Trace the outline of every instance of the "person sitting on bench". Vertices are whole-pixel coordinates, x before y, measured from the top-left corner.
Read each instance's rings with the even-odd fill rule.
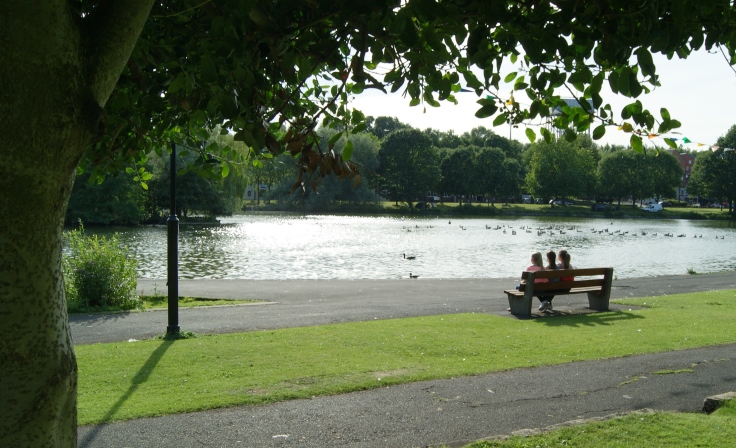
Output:
[[[540,252],[536,252],[531,254],[531,265],[526,268],[526,271],[531,272],[537,271],[541,271],[545,270],[541,253]],[[544,278],[535,279],[535,283],[543,283],[548,282],[548,279]]]
[[[538,297],[540,301],[539,311],[545,311],[552,310],[552,300],[554,297],[554,293],[549,295],[543,295]],[[555,270],[559,269],[555,263],[556,257],[556,253],[553,251],[549,251],[546,253],[547,261],[547,266],[545,266],[545,270]],[[560,279],[555,278],[553,279],[549,279],[549,282],[558,282]]]
[[[541,252],[536,252],[531,254],[531,265],[526,268],[526,271],[530,272],[539,271],[543,271],[544,267]],[[548,279],[544,278],[539,279],[535,279],[535,283],[544,283],[548,282]],[[518,290],[520,289],[520,285],[516,285],[516,289]],[[508,311],[511,311],[511,308],[508,308]],[[522,283],[526,282],[522,279]]]
[[[559,251],[558,258],[559,263],[557,265],[558,269],[574,269],[570,263],[571,257],[567,250],[563,249]],[[574,281],[574,277],[562,277],[559,281]]]

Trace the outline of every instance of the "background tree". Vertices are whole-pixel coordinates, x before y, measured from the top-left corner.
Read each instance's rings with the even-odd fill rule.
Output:
[[[515,140],[511,140],[496,134],[492,134],[486,141],[486,147],[493,147],[501,149],[504,153],[506,157],[519,160],[521,158],[521,154],[523,150],[523,145],[519,142]]]
[[[649,171],[649,161],[642,152],[629,151],[625,153],[629,159],[629,163],[631,167],[629,183],[629,196],[632,202],[632,206],[636,207],[636,202],[652,195],[652,183]]]
[[[354,180],[345,178],[341,179],[334,176],[324,178],[316,191],[310,188],[291,190],[293,182],[293,177],[286,177],[266,196],[270,199],[279,198],[288,204],[311,211],[329,211],[338,210],[343,203],[349,203],[357,205],[375,204],[378,198],[372,187],[375,183],[376,173],[378,166],[378,153],[380,145],[377,138],[369,132],[352,135],[351,140],[353,147],[353,154],[351,159],[361,168],[361,182],[356,186]],[[332,129],[321,129],[322,143],[326,148],[329,140],[336,134]],[[293,172],[298,168],[293,157],[281,156],[284,166]],[[344,151],[347,140],[343,138],[335,143],[334,150],[340,154]],[[305,182],[309,185],[309,178],[304,178]]]
[[[134,180],[132,175],[124,174],[113,176],[101,183],[89,183],[90,172],[86,172],[76,176],[76,178],[66,214],[65,223],[73,225],[80,221],[89,225],[133,225],[145,221],[149,217],[147,211],[147,195],[138,182]]]
[[[522,167],[517,159],[506,157],[503,162],[502,180],[497,191],[499,195],[506,200],[512,197],[517,197],[521,192],[521,188],[524,182],[524,173]]]
[[[411,128],[411,126],[401,122],[395,117],[380,116],[372,120],[367,120],[369,124],[366,130],[376,136],[380,140],[387,136],[389,134],[398,130]]]
[[[598,165],[598,194],[614,199],[618,199],[620,205],[622,199],[631,199],[635,206],[636,201],[651,197],[661,197],[670,196],[681,182],[682,170],[675,157],[664,151],[655,152],[651,150],[647,155],[630,150],[621,150],[604,154]]]
[[[509,187],[504,189],[505,183],[512,179],[514,174],[518,175],[518,171],[515,173],[509,173],[507,178],[504,170],[510,168],[505,164],[506,157],[503,151],[498,148],[486,148],[479,149],[476,160],[476,175],[478,179],[479,187],[479,191],[488,195],[491,205],[502,192],[510,191]]]
[[[736,125],[733,125],[726,134],[718,139],[717,143],[719,147],[716,151],[699,153],[695,160],[688,185],[689,194],[707,197],[721,201],[725,200],[728,204],[729,212],[736,217],[736,208],[734,208],[734,200],[736,200],[736,150]]]
[[[606,197],[612,200],[618,200],[618,204],[621,205],[621,200],[630,197],[632,194],[631,187],[636,178],[636,167],[630,151],[616,151],[616,152],[605,154],[599,163],[597,171],[598,177],[598,195]]]
[[[656,152],[650,152],[647,154],[648,160],[648,177],[651,183],[651,194],[657,199],[673,196],[675,191],[682,183],[682,169],[677,159],[671,154],[663,150]]]
[[[587,153],[586,158],[590,157],[592,170],[592,175],[586,176],[585,196],[590,197],[594,196],[597,188],[597,178],[595,171],[601,159],[602,155],[598,145],[586,134],[582,134],[577,136],[573,144],[582,150],[583,153]]]
[[[423,132],[432,142],[435,147],[442,149],[455,149],[463,145],[463,141],[460,136],[456,135],[453,130],[446,131],[441,131],[430,128],[426,128]]]
[[[412,208],[417,200],[423,200],[428,191],[435,191],[440,179],[440,170],[437,149],[432,146],[431,142],[421,131],[413,129],[402,129],[387,135],[381,143],[381,147],[378,154],[379,164],[378,172],[380,176],[379,185],[394,198],[400,199]]]
[[[472,203],[472,199],[473,195],[481,192],[480,175],[480,171],[476,162],[479,148],[472,146],[463,146],[456,149],[447,151],[440,165],[441,175],[440,189],[446,194],[462,196],[458,199],[459,202],[468,201]]]
[[[501,149],[507,157],[519,159],[523,149],[523,145],[517,141],[508,139],[484,127],[480,126],[472,129],[470,132],[463,133],[460,138],[467,145],[473,145],[479,147],[492,147]]]
[[[211,217],[220,216],[230,216],[234,212],[225,196],[219,189],[215,180],[205,178],[192,171],[176,176],[176,215],[185,218],[197,214]],[[170,171],[167,167],[163,172],[150,182],[149,190],[154,204],[160,210],[166,210],[170,205]]]
[[[727,201],[729,213],[736,214],[734,207],[734,201],[736,197],[736,158],[733,151],[725,151],[720,148],[716,151],[711,153],[705,153],[698,156],[695,160],[688,186],[689,194],[712,199],[720,202]]]
[[[655,118],[637,99],[623,109],[620,122],[599,94],[605,80],[616,93],[635,99],[646,90],[642,83],[658,84],[650,51],[685,57],[694,49],[720,47],[733,59],[736,44],[733,40],[734,7],[729,0],[660,2],[637,2],[634,15],[630,1],[527,2],[474,0],[441,2],[377,0],[369,2],[225,2],[129,0],[50,1],[6,0],[0,2],[0,118],[0,132],[4,137],[4,157],[0,158],[0,246],[0,312],[10,324],[0,327],[0,337],[4,342],[0,372],[9,392],[0,411],[0,440],[7,446],[73,446],[76,439],[76,363],[68,328],[61,282],[61,230],[77,166],[94,166],[91,176],[102,176],[144,159],[153,148],[160,152],[171,141],[201,141],[220,123],[253,152],[266,148],[275,155],[286,151],[298,158],[298,180],[305,174],[358,173],[347,158],[317,146],[317,121],[350,135],[364,131],[363,115],[348,108],[348,97],[369,88],[405,92],[411,105],[437,106],[465,86],[481,97],[476,115],[514,124],[549,115],[550,106],[562,106],[555,126],[587,131],[596,116],[605,121],[592,132],[598,139],[613,122],[632,134],[632,148],[641,149],[641,135],[665,132],[680,125],[663,110],[655,131]],[[523,65],[513,81],[514,91],[525,91],[530,99],[529,108],[511,100],[485,96],[498,90],[502,65],[506,57]],[[554,90],[564,84],[593,102],[595,113],[565,105]],[[248,154],[231,151],[221,166],[237,167]],[[369,72],[379,64],[387,70],[380,81]]]
[[[568,198],[587,195],[589,186],[594,185],[595,168],[594,161],[590,151],[585,148],[562,139],[558,139],[550,143],[543,142],[532,144],[528,150],[530,155],[529,170],[526,176],[526,186],[536,197],[551,198]]]

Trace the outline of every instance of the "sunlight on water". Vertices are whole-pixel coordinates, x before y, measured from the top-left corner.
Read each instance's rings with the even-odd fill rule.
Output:
[[[246,215],[222,219],[223,226],[207,228],[180,228],[179,272],[182,278],[296,279],[384,279],[407,278],[410,272],[423,278],[462,278],[515,277],[527,266],[530,252],[569,249],[574,267],[613,267],[618,278],[686,274],[689,267],[700,273],[736,269],[736,228],[733,223],[677,220],[630,220],[526,218],[514,219],[477,218],[473,219],[327,216],[307,215]],[[140,227],[129,229],[86,229],[95,233],[119,232],[122,241],[136,255],[141,278],[166,278],[166,227]],[[404,260],[402,253],[415,256],[416,260]]]

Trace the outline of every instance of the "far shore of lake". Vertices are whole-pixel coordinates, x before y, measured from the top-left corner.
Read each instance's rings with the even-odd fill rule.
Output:
[[[736,215],[729,213],[727,208],[667,207],[661,212],[651,213],[642,210],[638,205],[626,204],[608,204],[612,209],[607,211],[597,212],[590,209],[595,202],[589,201],[579,201],[574,205],[552,206],[548,204],[486,203],[461,204],[456,202],[435,203],[426,208],[409,207],[407,203],[398,203],[386,201],[374,204],[339,204],[328,210],[313,210],[277,204],[272,202],[246,205],[243,210],[237,214],[271,215],[275,214],[294,215],[306,214],[311,215],[345,215],[386,216],[406,215],[414,218],[427,217],[454,217],[461,218],[484,217],[552,217],[575,218],[626,219],[676,219],[699,220],[735,220]]]

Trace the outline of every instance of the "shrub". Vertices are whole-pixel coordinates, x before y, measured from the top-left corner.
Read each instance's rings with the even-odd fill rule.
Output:
[[[89,236],[84,233],[84,229],[81,225],[79,229],[65,232],[65,239],[69,249],[63,260],[64,282],[68,312],[115,310],[128,310],[142,307],[142,303],[136,293],[137,279],[137,262],[128,255],[126,246],[121,248],[117,234],[108,238],[95,235]]]

